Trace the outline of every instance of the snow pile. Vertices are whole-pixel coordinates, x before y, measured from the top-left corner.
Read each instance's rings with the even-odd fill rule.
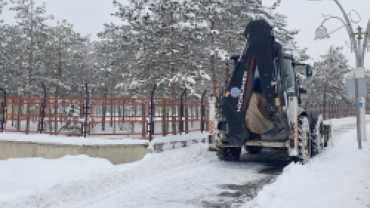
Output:
[[[108,138],[104,137],[90,137],[86,138],[80,137],[72,137],[60,135],[56,136],[55,135],[41,134],[29,134],[27,135],[23,133],[9,133],[5,132],[0,134],[0,141],[11,141],[28,142],[43,143],[62,144],[77,145],[81,146],[85,145],[103,145],[126,144],[149,144],[149,140],[144,140],[129,138],[117,137],[113,139]],[[188,134],[183,133],[182,135],[169,135],[164,137],[162,136],[155,136],[150,146],[152,147],[154,143],[167,143],[175,141],[181,141],[200,140],[209,136],[207,132],[202,133],[200,132],[192,132]]]
[[[15,188],[19,182],[18,192],[14,192],[13,198],[5,197],[0,197],[0,207],[4,208],[17,207],[21,208],[46,207],[85,207],[90,206],[112,196],[127,199],[134,198],[136,200],[128,200],[132,204],[144,204],[149,202],[135,198],[140,198],[150,197],[152,201],[154,200],[150,194],[156,194],[165,188],[169,192],[174,188],[171,186],[164,187],[159,184],[167,181],[171,175],[177,173],[190,174],[189,170],[199,167],[203,167],[213,161],[218,162],[215,153],[207,151],[208,145],[203,144],[199,144],[184,148],[178,149],[174,151],[167,151],[160,154],[156,153],[147,154],[142,160],[134,163],[125,164],[113,166],[101,160],[95,160],[82,157],[69,157],[58,160],[54,160],[55,165],[46,160],[42,163],[36,164],[44,160],[36,159],[27,159],[28,165],[23,171],[26,176],[20,177],[10,174],[6,175],[1,175],[5,181],[9,181],[8,184],[2,182],[1,186],[5,191],[11,187]],[[9,168],[21,175],[18,168],[19,164],[15,164],[13,160],[8,160],[9,163],[15,166]],[[55,183],[46,190],[38,189],[38,184],[50,184]],[[30,188],[35,185],[32,191],[22,194],[19,191],[23,188]],[[156,191],[146,189],[152,186],[157,187]],[[60,176],[53,177],[54,172],[59,172]],[[77,168],[85,169],[86,170],[78,173]],[[47,175],[47,177],[42,177],[43,170]],[[67,163],[73,163],[67,170]],[[2,171],[4,166],[0,162],[0,168]],[[167,194],[162,196],[166,198],[171,197]],[[41,166],[44,166],[39,170],[35,170]],[[105,205],[99,207],[107,207],[107,203]],[[131,206],[119,206],[122,207],[133,207]],[[101,170],[95,172],[96,168]],[[82,159],[86,159],[85,164]],[[64,179],[69,177],[69,181]],[[177,181],[181,184],[183,181]],[[94,169],[88,168],[93,166]],[[76,168],[76,172],[72,170]],[[35,184],[31,183],[35,180]]]
[[[370,142],[363,142],[363,150],[358,150],[357,143],[356,129],[351,131],[335,138],[332,148],[330,147],[320,155],[314,158],[305,165],[301,165],[296,163],[292,163],[285,168],[283,174],[279,176],[273,184],[267,185],[261,190],[255,199],[245,204],[243,207],[248,208],[252,207],[275,208],[281,207],[320,208],[318,207],[326,208],[331,207],[335,208],[362,207],[370,207]],[[333,120],[334,125],[341,123],[347,123],[355,118],[346,118],[348,119]],[[369,124],[366,132],[370,131]]]
[[[209,134],[208,132],[200,133],[202,132],[192,132],[188,134],[183,133],[182,135],[171,135],[164,137],[155,137],[149,145],[149,147],[147,148],[154,150],[154,144],[160,143],[164,143],[164,145],[163,150],[167,150],[172,149],[173,145],[172,146],[171,142],[177,142],[175,148],[180,147],[183,145],[179,142],[186,141],[193,141],[201,142],[202,140],[207,138]],[[188,145],[190,143],[189,142],[186,144]]]
[[[99,172],[103,169],[108,169],[114,167],[108,160],[96,158],[91,158],[87,156],[82,155],[78,156],[68,156],[58,159],[29,158],[21,159],[0,160],[0,201],[15,199],[19,198],[21,196],[25,196],[37,191],[41,191],[51,187],[55,184],[70,180],[81,179],[93,173]]]

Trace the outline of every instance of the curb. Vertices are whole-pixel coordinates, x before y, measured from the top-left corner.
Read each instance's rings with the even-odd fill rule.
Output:
[[[206,138],[201,138],[203,139],[197,139],[182,141],[178,141],[164,142],[154,143],[153,145],[153,149],[155,153],[163,152],[163,151],[168,149],[169,148],[165,148],[164,149],[165,145],[170,147],[170,149],[175,149],[180,146],[183,147],[187,147],[191,144],[196,144],[200,142],[201,143],[206,143]]]

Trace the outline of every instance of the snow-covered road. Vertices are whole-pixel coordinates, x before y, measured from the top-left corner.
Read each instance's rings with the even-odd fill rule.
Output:
[[[187,148],[166,151],[159,154],[149,154],[142,160],[136,163],[117,166],[90,174],[85,174],[81,177],[77,177],[69,181],[63,180],[47,189],[35,192],[28,196],[0,203],[0,207],[17,207],[21,208],[32,207],[134,207],[227,207],[233,204],[241,204],[256,195],[258,190],[265,184],[271,182],[277,173],[279,173],[286,164],[285,157],[275,159],[279,152],[273,151],[266,151],[259,156],[251,156],[246,153],[242,156],[241,161],[233,163],[219,162],[214,152],[207,151],[208,145],[198,144]]]
[[[287,163],[284,152],[272,150],[266,150],[258,155],[250,155],[244,152],[239,162],[219,162],[214,152],[207,151],[208,146],[203,144],[195,144],[189,147],[171,150],[160,153],[149,154],[142,160],[136,163],[113,166],[103,165],[104,170],[94,171],[88,173],[78,174],[72,178],[56,181],[53,185],[35,190],[26,195],[15,197],[0,198],[0,208],[54,207],[73,208],[71,207],[110,208],[135,207],[139,208],[152,207],[174,207],[178,208],[185,207],[236,207],[243,206],[250,207],[259,203],[261,196],[257,195],[266,184],[275,185],[273,183],[282,172]],[[354,131],[355,125],[352,121],[343,121],[336,124],[334,138],[338,138]],[[252,198],[257,197],[257,202]],[[357,143],[353,141],[355,147]],[[254,204],[244,204],[250,202]],[[289,165],[290,170],[292,165]]]

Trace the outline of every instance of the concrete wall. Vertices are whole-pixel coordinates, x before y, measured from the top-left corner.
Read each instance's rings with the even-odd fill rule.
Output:
[[[12,158],[37,157],[42,157],[48,159],[54,159],[62,157],[66,155],[76,155],[83,154],[87,155],[91,157],[97,157],[104,158],[108,160],[114,164],[134,162],[139,160],[143,158],[146,154],[151,152],[151,150],[147,149],[147,145],[139,144],[128,144],[106,145],[83,146],[59,144],[50,144],[40,143],[26,142],[4,141],[0,141],[0,160]]]

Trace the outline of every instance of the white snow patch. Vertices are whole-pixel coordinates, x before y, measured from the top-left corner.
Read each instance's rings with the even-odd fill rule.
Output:
[[[154,148],[154,144],[160,143],[164,143],[163,150],[166,150],[173,149],[173,144],[172,146],[171,142],[178,142],[175,147],[180,147],[182,146],[180,142],[187,141],[197,141],[198,143],[201,142],[202,139],[206,139],[208,136],[209,135],[208,132],[200,133],[202,132],[192,132],[188,134],[183,133],[182,135],[174,135],[162,137],[155,137],[149,145],[149,147],[148,148],[153,150]]]
[[[15,199],[29,194],[35,191],[43,191],[57,183],[61,183],[73,180],[82,179],[87,176],[97,172],[101,172],[102,169],[108,169],[115,166],[107,160],[80,155],[81,156],[66,156],[59,159],[28,158],[20,159],[16,159],[0,160],[0,201]]]

